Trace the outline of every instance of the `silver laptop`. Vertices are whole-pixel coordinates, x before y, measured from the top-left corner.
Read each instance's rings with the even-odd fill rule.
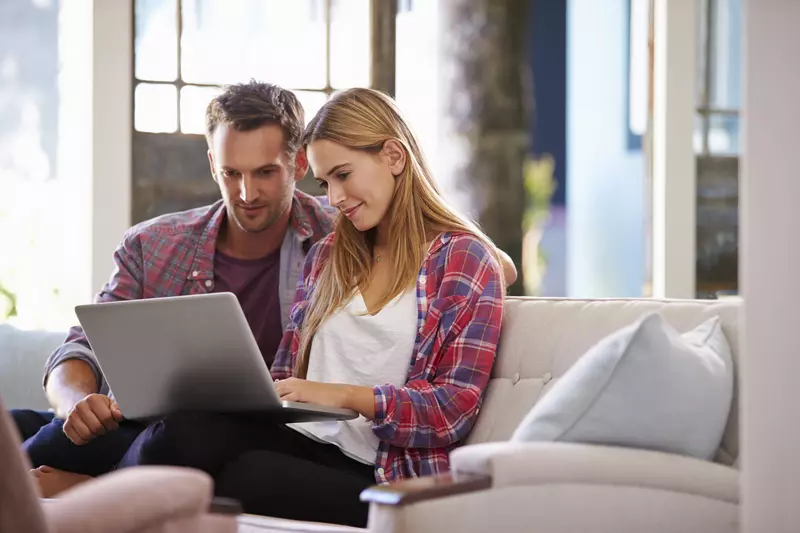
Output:
[[[131,419],[151,419],[182,411],[235,412],[268,412],[279,422],[299,422],[317,420],[347,420],[359,416],[353,411],[305,403],[281,401],[267,367],[236,296],[231,293],[208,294],[124,301],[76,306],[75,311],[103,373],[125,417]]]

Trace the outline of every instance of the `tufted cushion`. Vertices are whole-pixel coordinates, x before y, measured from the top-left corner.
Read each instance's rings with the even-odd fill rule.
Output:
[[[739,326],[741,303],[735,300],[684,301],[680,300],[628,299],[594,300],[522,298],[508,298],[505,307],[503,328],[498,356],[478,421],[468,439],[468,443],[476,443],[508,440],[517,426],[539,398],[548,391],[575,361],[597,342],[611,333],[632,323],[645,314],[657,311],[680,332],[689,331],[710,317],[718,315],[731,350],[735,368],[739,357]],[[716,461],[731,466],[738,455],[738,388],[735,383],[732,407],[722,444],[716,456]]]

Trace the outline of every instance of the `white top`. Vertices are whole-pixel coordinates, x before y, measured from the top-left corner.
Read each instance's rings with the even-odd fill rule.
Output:
[[[417,333],[416,287],[411,288],[394,299],[375,315],[370,315],[360,291],[343,307],[324,321],[313,338],[309,360],[307,379],[313,381],[369,386],[389,384],[399,387],[405,386]],[[337,445],[347,456],[370,465],[375,463],[379,441],[371,430],[373,423],[364,417],[360,416],[354,420],[298,423],[288,424],[291,428],[317,440]]]

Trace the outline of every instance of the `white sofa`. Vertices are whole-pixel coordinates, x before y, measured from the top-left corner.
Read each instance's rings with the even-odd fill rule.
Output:
[[[649,312],[658,311],[680,331],[687,331],[713,315],[719,315],[736,361],[739,355],[740,300],[668,301],[645,299],[592,300],[511,298],[507,302],[499,356],[479,419],[465,446],[452,453],[452,475],[420,479],[368,489],[361,497],[371,503],[368,531],[386,533],[465,532],[607,533],[636,532],[659,533],[729,533],[738,531],[739,472],[734,466],[738,461],[738,414],[736,393],[724,439],[713,462],[650,451],[565,443],[512,444],[505,442],[531,407],[583,353],[601,338]],[[256,517],[241,518],[240,533],[303,531],[359,531],[351,529]]]
[[[510,298],[506,304],[500,351],[480,417],[466,444],[452,454],[452,475],[420,479],[368,489],[361,497],[370,503],[369,532],[530,532],[682,532],[725,533],[738,531],[738,414],[736,395],[723,442],[713,463],[659,452],[564,443],[512,444],[505,442],[531,407],[587,349],[606,335],[635,321],[646,312],[658,311],[681,332],[691,329],[712,315],[719,315],[736,361],[739,355],[740,301],[666,301],[646,299],[593,300]],[[240,520],[239,533],[263,533],[269,531],[352,531],[356,529],[243,515]],[[30,387],[39,387],[39,373],[25,378]]]

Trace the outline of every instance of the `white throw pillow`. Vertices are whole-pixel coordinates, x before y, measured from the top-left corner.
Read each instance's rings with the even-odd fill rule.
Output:
[[[636,323],[615,332],[598,342],[573,365],[534,406],[515,431],[511,441],[561,441],[602,444],[658,450],[710,460],[719,448],[730,410],[733,390],[733,366],[730,349],[717,316],[681,335],[658,314],[650,314]]]

